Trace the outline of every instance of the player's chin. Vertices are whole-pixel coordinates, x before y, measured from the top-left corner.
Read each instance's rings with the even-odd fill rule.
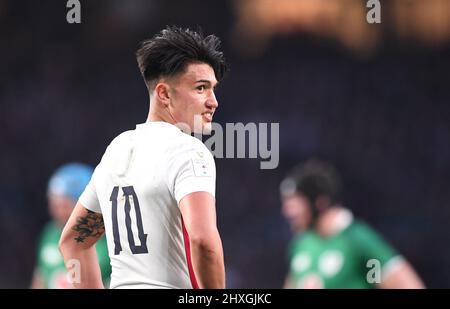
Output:
[[[212,131],[212,122],[203,121],[201,125],[201,127],[197,125],[193,126],[192,131],[193,133],[197,134],[210,135]]]
[[[203,125],[203,134],[210,134],[212,131],[212,122],[204,122]]]

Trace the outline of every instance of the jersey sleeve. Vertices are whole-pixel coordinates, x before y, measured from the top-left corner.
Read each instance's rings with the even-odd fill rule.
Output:
[[[356,228],[353,235],[361,251],[361,253],[366,262],[371,259],[375,259],[379,261],[383,269],[386,266],[390,260],[399,255],[382,237],[365,223],[360,222],[356,224]]]
[[[215,186],[216,172],[214,158],[207,148],[199,140],[198,143],[193,143],[187,146],[181,147],[175,151],[169,160],[168,171],[168,185],[172,195],[178,204],[182,198],[191,193],[196,192],[207,192],[214,196],[215,196]]]
[[[94,173],[84,191],[79,198],[78,202],[82,204],[86,209],[99,213],[101,213],[100,203],[97,194],[95,186],[95,170]]]

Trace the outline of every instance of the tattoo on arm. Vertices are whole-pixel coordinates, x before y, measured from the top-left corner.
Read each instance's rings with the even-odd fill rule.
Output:
[[[78,216],[76,220],[77,221],[76,225],[71,229],[78,232],[78,236],[73,239],[79,242],[83,242],[88,237],[93,237],[98,238],[103,234],[105,229],[102,215],[89,210],[87,210],[88,213],[84,216]]]

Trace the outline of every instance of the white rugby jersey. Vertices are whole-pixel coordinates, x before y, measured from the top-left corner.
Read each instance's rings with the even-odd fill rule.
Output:
[[[183,197],[193,192],[205,191],[215,196],[215,163],[212,155],[201,141],[184,133],[175,126],[165,122],[147,122],[136,126],[135,130],[126,131],[115,138],[107,148],[88,185],[79,199],[80,203],[89,210],[102,214],[104,223],[112,269],[110,288],[198,288],[190,259],[188,235],[185,230],[178,204]]]

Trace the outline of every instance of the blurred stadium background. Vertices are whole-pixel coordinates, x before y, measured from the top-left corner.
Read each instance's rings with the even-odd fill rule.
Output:
[[[300,160],[316,156],[332,161],[342,173],[345,183],[345,205],[372,225],[412,263],[429,288],[450,288],[450,234],[448,227],[450,216],[450,0],[400,0],[382,1],[382,23],[371,25],[366,22],[366,0],[272,0],[200,1],[114,0],[82,1],[82,24],[66,23],[66,1],[4,1],[0,3],[0,171],[0,288],[28,288],[35,260],[38,233],[49,218],[46,202],[47,181],[54,169],[65,162],[80,161],[95,165],[113,137],[145,120],[148,108],[146,90],[139,74],[134,55],[138,42],[154,34],[166,25],[201,26],[205,33],[214,33],[221,37],[231,70],[218,91],[220,107],[215,122],[280,122],[280,167],[274,170],[260,170],[258,159],[217,159],[217,197],[219,224],[223,240],[229,287],[242,288],[281,288],[287,268],[286,248],[291,235],[281,215],[278,186],[286,171]]]

